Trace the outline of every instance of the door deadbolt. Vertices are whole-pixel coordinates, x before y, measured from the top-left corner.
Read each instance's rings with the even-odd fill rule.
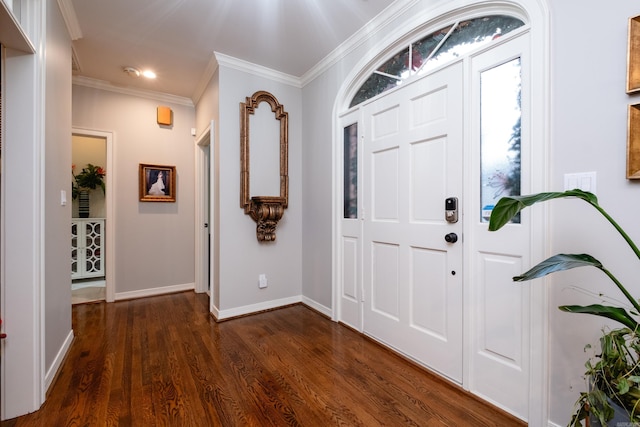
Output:
[[[456,223],[458,220],[458,201],[457,197],[450,197],[445,200],[445,220],[450,223]]]

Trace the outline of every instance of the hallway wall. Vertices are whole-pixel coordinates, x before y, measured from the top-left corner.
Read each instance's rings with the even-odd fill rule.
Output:
[[[303,143],[302,138],[301,90],[297,87],[240,70],[228,64],[221,64],[218,71],[219,133],[219,185],[220,197],[219,222],[220,267],[219,276],[219,308],[225,317],[285,304],[301,300],[302,229],[302,172],[301,160]],[[240,123],[239,104],[259,90],[266,90],[275,96],[288,114],[288,146],[289,204],[277,226],[275,242],[259,242],[256,237],[256,223],[240,206]],[[269,284],[264,290],[258,287],[258,274],[266,274]],[[257,147],[252,145],[254,160],[264,159]],[[279,164],[270,164],[275,172],[279,172]]]
[[[551,190],[562,190],[564,185],[564,174],[595,171],[597,175],[596,192],[600,203],[630,235],[636,242],[640,242],[640,229],[637,224],[640,207],[640,182],[625,179],[628,104],[640,103],[640,94],[630,95],[625,94],[628,19],[640,13],[636,2],[612,2],[605,6],[594,0],[584,1],[579,9],[560,0],[550,0],[553,41],[552,47],[551,175]],[[585,344],[597,345],[603,326],[617,324],[598,317],[560,312],[556,307],[560,305],[602,303],[599,293],[620,301],[625,299],[608,278],[592,269],[577,269],[553,277],[548,288],[550,294],[551,402],[551,419],[562,425],[567,425],[573,403],[586,386],[583,376],[584,364],[593,351],[585,351]],[[613,228],[592,208],[577,200],[564,200],[551,203],[551,253],[589,253],[604,263],[625,285],[637,299],[640,295],[640,284],[637,279],[640,263]],[[584,31],[583,22],[596,22],[601,31]],[[594,57],[591,47],[602,46]],[[576,288],[585,289],[590,295]]]
[[[195,109],[189,102],[176,98],[174,102],[160,101],[129,93],[115,92],[73,84],[73,127],[114,132],[114,165],[107,172],[113,174],[115,182],[114,194],[115,218],[109,220],[107,227],[115,225],[115,299],[134,297],[176,290],[193,288],[194,284],[194,138],[190,133],[195,124]],[[177,199],[176,203],[139,201],[138,175],[140,163],[176,166],[177,176]],[[173,112],[173,126],[159,126],[156,121],[156,108],[161,105],[169,106]]]

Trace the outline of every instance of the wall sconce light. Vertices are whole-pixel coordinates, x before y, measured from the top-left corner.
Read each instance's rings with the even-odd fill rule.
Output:
[[[172,126],[172,111],[170,107],[163,106],[159,106],[158,108],[157,106],[157,123],[160,125]]]

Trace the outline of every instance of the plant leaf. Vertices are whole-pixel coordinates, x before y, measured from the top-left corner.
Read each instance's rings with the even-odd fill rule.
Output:
[[[572,313],[579,313],[595,315],[608,318],[616,321],[622,324],[632,330],[638,330],[638,323],[627,311],[622,308],[618,307],[605,306],[598,304],[588,305],[590,306],[568,305],[560,306],[559,310]]]
[[[595,267],[599,269],[603,268],[602,263],[590,255],[586,254],[557,254],[541,262],[526,272],[518,276],[513,277],[513,281],[527,281],[545,276],[554,272],[568,270],[573,268],[589,266]]]
[[[510,196],[502,197],[494,207],[490,216],[489,231],[495,231],[501,228],[505,225],[524,208],[531,206],[536,203],[559,198],[572,197],[580,198],[593,205],[598,205],[597,198],[594,194],[576,189],[563,192],[547,192],[530,195],[520,196]]]

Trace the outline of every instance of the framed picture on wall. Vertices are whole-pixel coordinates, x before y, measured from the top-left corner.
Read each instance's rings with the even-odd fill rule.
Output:
[[[629,94],[635,93],[640,91],[640,16],[636,16],[629,19],[628,30],[627,73],[627,85],[626,92]]]
[[[143,202],[176,202],[176,167],[172,166],[145,164],[139,164],[139,199]]]

